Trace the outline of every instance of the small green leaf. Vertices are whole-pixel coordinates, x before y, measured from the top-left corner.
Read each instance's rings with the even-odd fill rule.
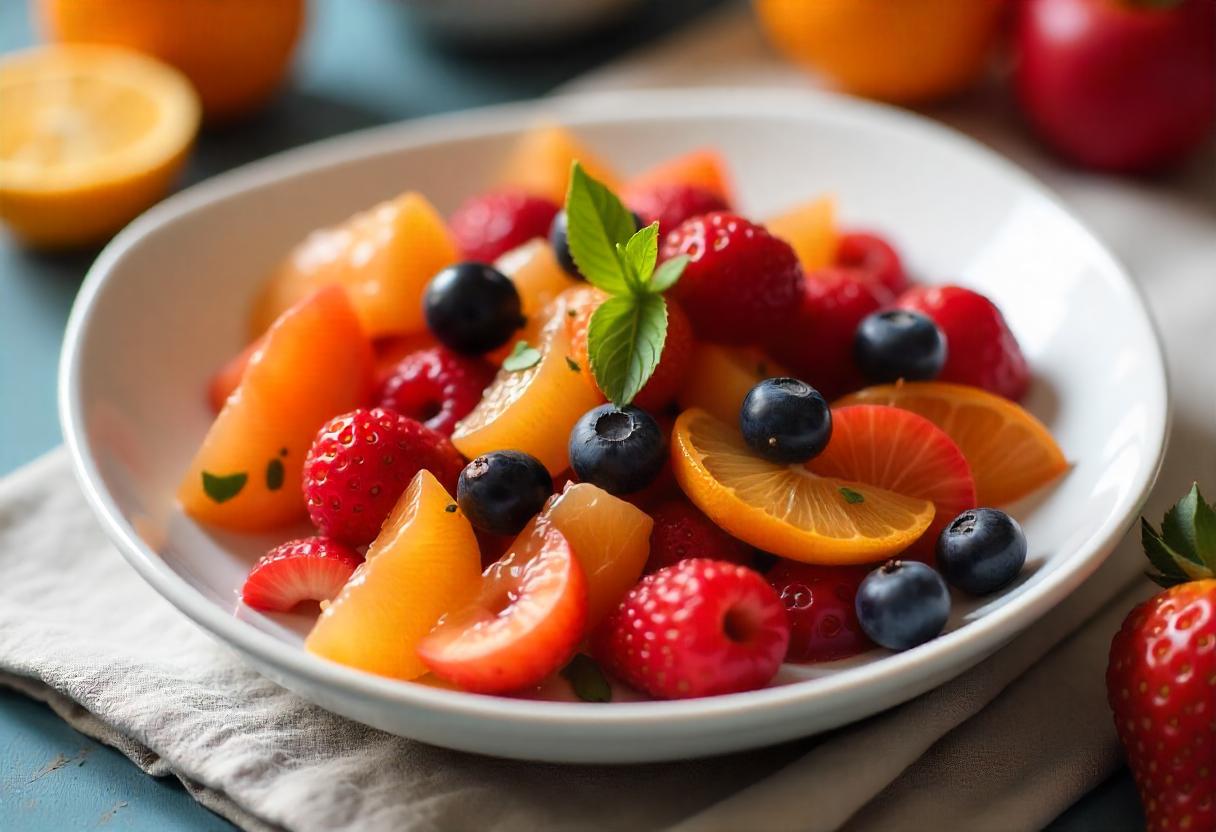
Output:
[[[578,362],[568,356],[565,359],[565,360],[568,367],[571,371],[577,373],[581,372],[581,367]]]
[[[645,282],[642,275],[638,274],[633,264],[629,259],[624,246],[617,244],[616,249],[617,255],[623,267],[623,271],[628,292],[635,294],[639,294],[646,291]]]
[[[281,460],[277,458],[272,458],[267,464],[265,472],[265,482],[266,486],[269,491],[277,491],[283,487],[285,476],[285,469]]]
[[[630,290],[625,267],[616,250],[616,245],[625,245],[636,231],[633,216],[606,186],[587,175],[579,163],[574,162],[566,202],[568,244],[578,270],[591,284],[611,294],[621,294]]]
[[[247,473],[242,472],[226,475],[217,475],[203,470],[202,475],[202,483],[205,494],[216,503],[223,503],[237,496],[246,484],[248,477]]]
[[[1205,564],[1216,572],[1216,508],[1205,501],[1196,484],[1195,489],[1198,503],[1195,514],[1195,537],[1198,553]]]
[[[839,491],[847,503],[852,504],[856,504],[863,503],[865,499],[861,493],[847,487],[840,487]]]
[[[658,364],[667,332],[667,306],[661,295],[647,293],[639,295],[623,295],[610,298],[597,308],[590,319],[588,331],[588,349],[592,371],[598,385],[608,399],[618,406],[628,405],[650,378]]]
[[[1196,482],[1182,499],[1165,514],[1161,527],[1160,539],[1174,557],[1178,569],[1192,579],[1201,579],[1216,572],[1216,513],[1204,500]]]
[[[603,703],[612,701],[612,689],[596,662],[584,654],[576,654],[560,673],[568,680],[575,695],[583,701]]]
[[[521,340],[516,342],[512,351],[503,361],[502,368],[510,372],[519,372],[527,369],[535,365],[540,361],[542,356],[540,351],[528,345],[526,341]]]
[[[639,230],[631,236],[625,247],[625,256],[626,262],[631,268],[642,284],[648,283],[654,273],[658,255],[658,221]]]
[[[680,278],[689,261],[689,257],[685,255],[680,255],[661,263],[650,279],[648,285],[650,291],[658,293],[663,292],[671,288]]]

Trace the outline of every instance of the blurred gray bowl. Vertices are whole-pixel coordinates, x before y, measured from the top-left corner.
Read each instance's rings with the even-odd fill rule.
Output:
[[[437,38],[457,43],[489,45],[517,45],[550,41],[563,37],[588,33],[596,28],[622,20],[639,6],[642,0],[402,0],[402,4],[416,22]]]

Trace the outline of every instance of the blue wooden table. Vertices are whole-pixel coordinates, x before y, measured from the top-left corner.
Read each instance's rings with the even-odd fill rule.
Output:
[[[189,182],[282,149],[362,127],[445,110],[536,96],[625,50],[672,30],[719,0],[652,0],[647,27],[627,26],[589,41],[556,45],[552,50],[495,56],[454,54],[423,40],[399,5],[381,0],[314,0],[308,34],[301,48],[292,84],[268,110],[244,125],[202,135],[185,177]],[[148,778],[120,754],[75,732],[44,706],[0,688],[0,829],[9,832],[58,832],[99,827],[140,832],[230,830],[231,826],[194,802],[176,782]],[[80,280],[96,252],[49,256],[23,252],[0,235],[0,474],[6,473],[60,443],[55,400],[55,376],[63,328]],[[1051,827],[1054,832],[1136,832],[1144,827],[1128,774],[1122,771],[1059,818]],[[0,2],[0,53],[30,45],[38,40],[23,0]]]

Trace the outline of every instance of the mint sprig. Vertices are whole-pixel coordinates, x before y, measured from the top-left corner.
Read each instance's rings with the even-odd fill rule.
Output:
[[[611,296],[593,312],[588,329],[588,352],[592,373],[605,396],[618,407],[629,404],[650,378],[659,362],[667,334],[667,307],[662,293],[676,284],[689,259],[685,256],[675,257],[658,266],[658,222],[637,231],[632,215],[610,189],[588,175],[578,162],[574,162],[566,201],[567,239],[575,264],[587,281]]]
[[[1199,490],[1196,483],[1191,489],[1164,517],[1159,532],[1141,517],[1141,533],[1142,545],[1155,571],[1149,572],[1148,576],[1160,585],[1166,587],[1189,581],[1216,577],[1216,508],[1206,502]]]

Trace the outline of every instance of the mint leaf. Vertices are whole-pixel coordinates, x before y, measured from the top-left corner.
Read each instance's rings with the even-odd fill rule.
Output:
[[[577,373],[581,372],[581,367],[578,362],[568,356],[565,359],[565,360],[568,367],[571,371]]]
[[[616,250],[616,245],[626,245],[636,230],[633,217],[611,190],[585,173],[579,162],[574,162],[566,200],[568,245],[579,272],[593,285],[612,294],[622,294],[629,290],[626,268]]]
[[[237,496],[246,484],[248,477],[247,473],[241,472],[228,475],[217,475],[203,470],[202,475],[202,483],[205,494],[216,503],[223,503]]]
[[[637,295],[622,295],[610,298],[597,308],[590,319],[588,333],[588,348],[592,370],[598,385],[608,399],[619,407],[629,404],[649,379],[660,359],[667,332],[667,306],[661,295],[646,293]]]
[[[679,279],[691,259],[686,255],[680,255],[664,262],[658,268],[651,277],[648,283],[649,290],[656,293],[665,291],[673,286]]]
[[[265,473],[265,482],[266,486],[269,491],[276,491],[283,487],[285,476],[285,469],[281,460],[277,458],[272,458],[267,465]]]
[[[660,225],[656,222],[639,230],[630,237],[625,247],[625,256],[626,262],[632,269],[634,273],[644,283],[650,279],[655,269],[658,255],[658,229]]]
[[[541,360],[542,356],[540,351],[530,346],[523,340],[518,340],[511,353],[503,360],[502,368],[510,372],[519,372],[527,369],[535,365]]]
[[[854,490],[847,487],[840,487],[839,490],[840,493],[847,503],[852,504],[864,503],[864,495]]]
[[[616,248],[617,256],[623,267],[623,272],[626,283],[627,291],[634,294],[640,294],[646,291],[644,278],[637,272],[627,255],[625,246],[617,244]]]
[[[561,672],[562,676],[570,682],[573,691],[583,702],[610,702],[612,697],[611,687],[596,662],[584,654],[576,654]]]

